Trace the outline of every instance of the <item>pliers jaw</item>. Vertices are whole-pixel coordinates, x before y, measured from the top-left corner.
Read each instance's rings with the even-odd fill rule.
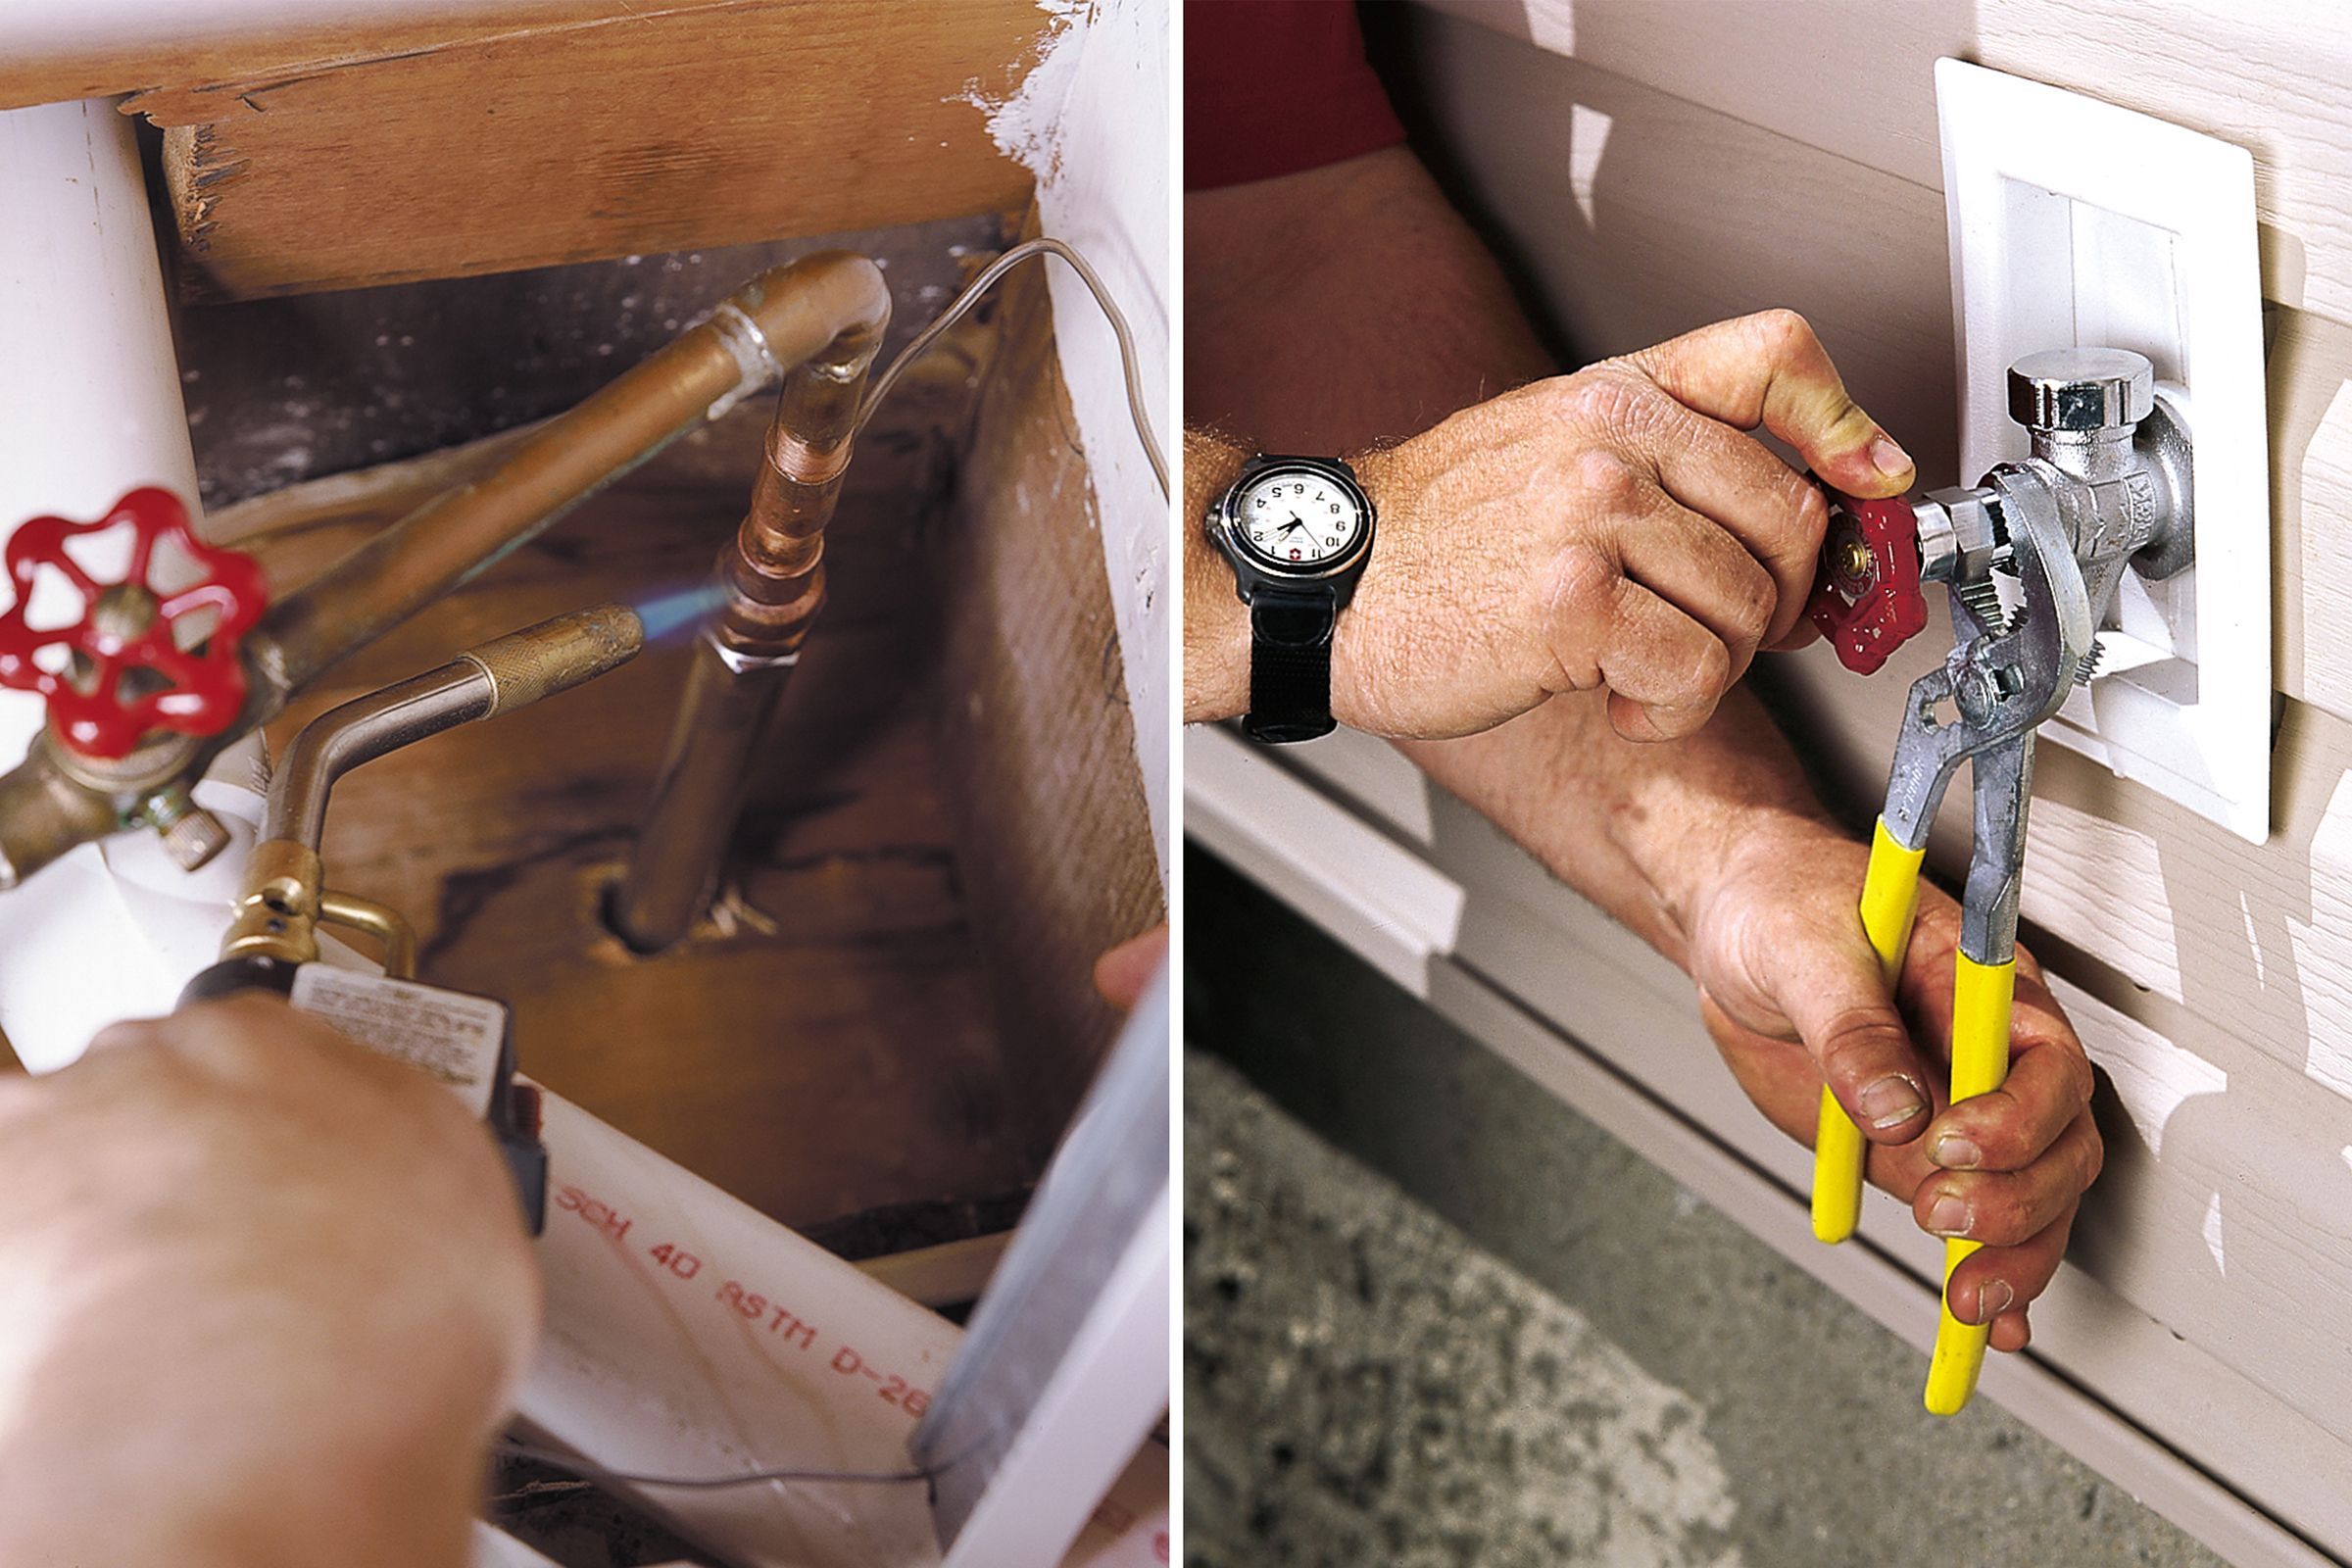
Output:
[[[1970,572],[1948,579],[1955,645],[1942,666],[1918,679],[1911,691],[1897,742],[1884,813],[1891,836],[1907,849],[1922,849],[1942,796],[1962,761],[1972,762],[1974,840],[1963,916],[1962,950],[1980,963],[2006,963],[2013,953],[2035,731],[2059,707],[2091,661],[2096,629],[2089,582],[2072,545],[2061,491],[2031,462],[1996,469],[1966,501],[1991,518],[1998,548],[1982,554]],[[2004,569],[2017,577],[2022,602],[2015,615],[2003,615],[1990,574]]]

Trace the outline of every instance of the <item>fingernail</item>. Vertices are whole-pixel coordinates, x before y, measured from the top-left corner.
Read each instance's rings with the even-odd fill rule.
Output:
[[[1865,1087],[1856,1101],[1873,1129],[1887,1130],[1906,1122],[1925,1108],[1923,1100],[1915,1086],[1899,1075],[1887,1075]]]
[[[1979,1325],[1988,1324],[2000,1313],[2010,1307],[2014,1298],[2013,1290],[2008,1283],[1994,1278],[1980,1286],[1978,1300],[1978,1315],[1976,1321]]]
[[[1936,1140],[1931,1152],[1933,1161],[1943,1168],[1957,1170],[1974,1169],[1982,1163],[1983,1156],[1980,1149],[1973,1141],[1962,1135],[1946,1134]]]
[[[1970,1216],[1966,1201],[1955,1195],[1946,1194],[1936,1199],[1929,1211],[1927,1228],[1932,1234],[1948,1238],[1962,1236],[1968,1230]]]
[[[1912,461],[1902,448],[1889,437],[1882,432],[1874,441],[1870,450],[1871,460],[1880,472],[1889,477],[1898,477],[1909,472],[1914,466]]]

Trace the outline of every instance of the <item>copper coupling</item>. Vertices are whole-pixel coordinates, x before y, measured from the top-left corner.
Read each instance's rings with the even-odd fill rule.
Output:
[[[727,595],[713,622],[712,639],[740,668],[794,662],[824,600],[824,530],[833,514],[848,464],[865,383],[889,317],[889,298],[878,277],[873,309],[847,327],[820,353],[788,372],[765,442],[764,461],[734,541],[720,553],[716,574]]]

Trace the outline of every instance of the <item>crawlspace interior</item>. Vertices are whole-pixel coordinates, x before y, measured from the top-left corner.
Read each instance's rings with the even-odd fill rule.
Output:
[[[1116,1027],[1088,980],[1095,955],[1160,917],[1160,897],[1093,506],[1038,278],[1019,273],[905,380],[858,442],[825,552],[831,593],[755,768],[715,914],[666,954],[635,956],[603,928],[599,902],[632,846],[686,668],[682,636],[655,645],[630,666],[542,706],[437,737],[356,771],[336,791],[323,851],[334,883],[403,910],[418,928],[421,978],[510,1001],[525,1072],[778,1219],[854,1257],[1009,1229]],[[813,249],[844,245],[883,261],[896,297],[887,359],[1019,232],[1018,213],[760,245],[232,304],[181,303],[175,322],[212,537],[254,553],[282,593],[437,492],[497,461],[501,434],[564,410],[659,347],[759,270]],[[472,643],[603,599],[645,604],[704,580],[748,497],[772,401],[760,396],[625,476],[464,588],[336,668],[270,728],[273,748],[323,708],[431,666]]]

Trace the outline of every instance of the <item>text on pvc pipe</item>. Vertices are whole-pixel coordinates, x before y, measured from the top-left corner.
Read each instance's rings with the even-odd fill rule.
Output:
[[[717,1285],[710,1298],[715,1306],[761,1327],[765,1333],[803,1352],[815,1350],[820,1331],[771,1297],[750,1289],[739,1279],[727,1278]],[[916,1418],[927,1410],[931,1394],[899,1375],[878,1368],[857,1348],[844,1344],[835,1348],[828,1364],[837,1375],[872,1382],[877,1397]],[[576,1215],[611,1245],[628,1246],[634,1222],[611,1204],[567,1184],[556,1190],[557,1210]],[[666,1240],[642,1249],[655,1276],[681,1285],[697,1281],[706,1268],[704,1258]]]

